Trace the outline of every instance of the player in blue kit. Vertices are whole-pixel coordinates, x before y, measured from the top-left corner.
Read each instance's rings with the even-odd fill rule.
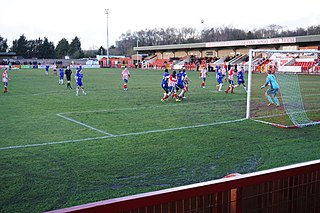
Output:
[[[169,91],[168,82],[170,75],[167,68],[166,70],[165,68],[163,75],[161,86],[165,92],[164,94],[164,98],[167,94],[168,96]]]
[[[82,65],[80,63],[79,66],[75,69],[81,71],[82,71]]]
[[[172,97],[176,99],[177,103],[179,101],[181,101],[178,97],[176,93],[176,86],[177,80],[176,71],[173,71],[171,75],[169,77],[168,87],[169,89],[169,93],[165,95],[166,96],[162,98],[161,101],[164,102],[168,97],[172,95]]]
[[[83,76],[82,69],[78,67],[76,73],[75,77],[76,85],[76,96],[78,96],[78,92],[81,87],[81,89],[83,94],[86,95],[86,92],[84,90],[84,86],[82,80],[83,82]]]
[[[219,92],[222,91],[223,81],[224,76],[223,75],[221,69],[217,69],[216,76],[217,81],[218,85],[216,85],[216,87]]]
[[[59,68],[59,85],[63,85],[64,83],[64,68]]]
[[[216,68],[216,72],[218,72],[221,68],[221,67],[218,63],[215,68]]]
[[[178,89],[181,89],[181,91],[178,97],[183,99],[185,98],[184,95],[185,90],[184,83],[184,78],[185,76],[183,70],[182,71],[181,69],[177,75],[177,82],[176,87],[178,92]]]
[[[274,75],[272,74],[272,70],[269,69],[268,71],[268,75],[266,79],[266,83],[265,84],[261,86],[261,89],[265,88],[266,86],[270,86],[270,87],[265,93],[265,95],[269,102],[268,106],[272,106],[275,102],[276,106],[280,106],[280,104],[278,98],[276,96],[278,92],[279,88],[279,86]],[[272,101],[274,100],[274,102]],[[273,100],[272,99],[273,97]]]
[[[247,92],[247,90],[244,78],[244,69],[242,66],[239,71],[237,71],[238,84],[233,87],[236,88],[240,86],[242,84],[246,92]]]
[[[45,71],[46,75],[49,75],[49,67],[51,67],[47,64],[45,67]]]
[[[183,73],[184,81],[183,81],[185,89],[185,93],[189,91],[189,82],[191,82],[191,80],[186,73],[186,70],[184,66],[183,69]]]

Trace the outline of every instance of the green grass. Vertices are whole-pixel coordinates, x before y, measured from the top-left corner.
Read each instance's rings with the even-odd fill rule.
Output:
[[[298,94],[301,93],[301,96],[306,114],[310,120],[315,121],[320,121],[320,96],[319,92],[320,82],[320,76],[310,75],[287,75],[281,74],[278,76],[278,82],[280,86],[280,90],[277,96],[278,96],[282,107],[268,107],[266,103],[266,99],[263,93],[268,89],[260,90],[254,88],[260,88],[256,84],[260,85],[264,84],[264,78],[260,78],[265,76],[265,74],[261,75],[253,75],[253,85],[251,107],[251,118],[257,118],[260,120],[283,125],[289,126],[293,126],[294,124],[286,114],[282,99],[285,98],[286,106],[291,106],[289,109],[293,116],[298,115],[303,115],[302,111],[299,106],[298,108],[296,103],[299,96]],[[295,80],[299,79],[297,84]],[[297,76],[297,78],[293,78],[293,76]],[[300,88],[300,93],[297,89]],[[284,89],[284,87],[288,88],[290,89]]]
[[[132,77],[129,82],[129,91],[123,91],[120,70],[110,69],[92,70],[84,70],[84,83],[88,94],[76,97],[74,89],[68,92],[64,86],[58,85],[58,78],[52,75],[46,76],[43,70],[20,70],[10,71],[9,94],[0,94],[1,109],[0,176],[0,212],[39,212],[61,208],[117,197],[216,179],[235,172],[246,173],[317,159],[320,155],[319,136],[319,125],[298,129],[282,129],[248,120],[236,122],[228,122],[243,118],[245,114],[246,94],[243,88],[238,88],[235,94],[227,94],[214,91],[216,82],[214,73],[209,73],[205,90],[200,88],[199,73],[193,72],[188,73],[192,81],[187,99],[181,102],[170,100],[164,103],[160,102],[163,92],[160,86],[163,71],[130,70]],[[263,92],[259,89],[253,93],[260,102],[262,111],[274,113],[273,108],[265,109],[266,101],[263,96]],[[312,81],[319,80],[318,77],[304,77],[307,93],[316,93],[315,87],[308,87]],[[265,75],[255,75],[254,88],[258,88],[264,79]],[[100,130],[100,132],[58,116],[58,114]],[[319,112],[315,111],[312,116],[319,117]],[[308,95],[310,104],[315,99]]]

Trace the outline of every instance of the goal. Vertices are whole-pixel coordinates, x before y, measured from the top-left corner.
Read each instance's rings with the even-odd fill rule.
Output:
[[[314,67],[318,61],[318,53],[320,56],[320,51],[316,50],[260,50],[250,50],[249,54],[248,71],[248,88],[247,101],[246,118],[259,122],[285,128],[294,128],[320,124],[320,74]],[[265,84],[268,70],[273,73],[279,86],[279,90],[276,96],[279,99],[280,105],[270,104],[266,92],[270,88],[270,84],[264,88],[260,87]]]

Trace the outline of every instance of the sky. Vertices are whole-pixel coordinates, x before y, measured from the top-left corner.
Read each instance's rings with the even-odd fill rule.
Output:
[[[62,38],[66,38],[70,43],[75,36],[80,38],[82,50],[90,50],[97,49],[101,46],[106,47],[109,37],[109,46],[115,45],[121,34],[128,32],[134,32],[147,29],[175,27],[175,28],[190,27],[195,28],[200,31],[205,28],[229,26],[240,29],[247,30],[259,29],[274,23],[290,30],[299,27],[305,28],[315,25],[320,25],[320,0],[293,1],[289,0],[265,0],[261,1],[255,0],[228,0],[216,1],[212,0],[200,1],[162,0],[157,1],[143,0],[98,0],[86,1],[64,0],[0,0],[0,36],[7,40],[8,47],[12,46],[12,41],[18,39],[23,33],[28,40],[47,37],[56,46]],[[109,10],[108,19],[104,9]]]

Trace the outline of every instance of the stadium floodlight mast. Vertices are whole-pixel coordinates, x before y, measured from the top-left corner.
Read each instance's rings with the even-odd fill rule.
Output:
[[[107,16],[107,67],[109,67],[110,63],[109,48],[109,32],[108,27],[109,23],[108,25],[109,20],[108,22],[109,9],[105,9],[105,13]]]
[[[138,49],[139,37],[137,37],[137,63],[136,61],[137,65],[137,68],[139,68],[139,64],[138,59],[139,55],[138,54]]]

